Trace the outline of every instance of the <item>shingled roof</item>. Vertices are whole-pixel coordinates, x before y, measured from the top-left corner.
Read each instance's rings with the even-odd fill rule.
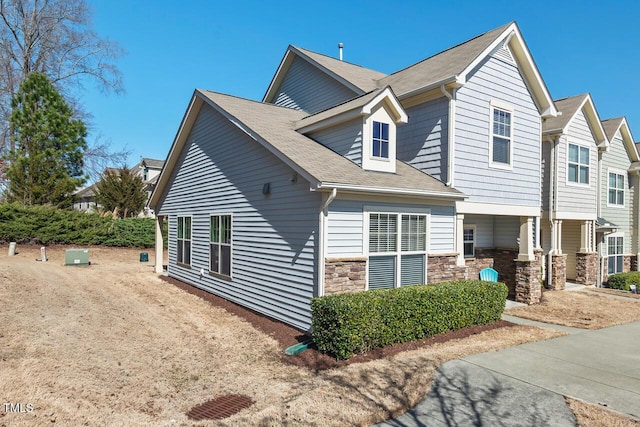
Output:
[[[198,98],[216,110],[304,177],[317,189],[330,188],[346,189],[350,191],[389,193],[460,199],[466,197],[460,191],[446,186],[440,181],[401,161],[397,161],[395,173],[380,172],[363,170],[360,166],[325,146],[303,135],[295,130],[298,122],[308,114],[300,111],[205,90],[195,90],[191,105],[197,105]],[[180,130],[171,149],[167,165],[163,171],[149,205],[154,206],[170,176],[173,158],[179,156],[183,146],[186,142],[190,127],[195,117],[187,117],[199,113],[199,108],[190,108],[182,123],[187,125]]]
[[[593,133],[597,144],[601,147],[607,147],[609,139],[603,127],[596,109],[590,95],[588,93],[560,99],[554,101],[556,108],[560,113],[555,117],[546,118],[542,124],[542,128],[543,134],[549,135],[566,132],[568,127],[573,119],[580,110],[583,110],[589,126]]]

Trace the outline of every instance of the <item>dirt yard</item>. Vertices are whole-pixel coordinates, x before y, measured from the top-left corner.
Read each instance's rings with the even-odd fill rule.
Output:
[[[63,425],[318,425],[336,426],[367,425],[401,413],[418,402],[429,389],[434,370],[440,363],[470,354],[557,336],[558,331],[520,326],[490,330],[470,337],[431,345],[385,358],[316,372],[290,363],[282,356],[282,345],[244,320],[158,278],[151,267],[155,255],[149,250],[149,263],[139,263],[139,250],[90,248],[91,267],[63,267],[64,247],[48,247],[49,262],[37,262],[39,247],[18,247],[18,256],[8,257],[6,244],[0,250],[0,405],[10,404],[15,412],[0,409],[0,426]],[[232,394],[248,395],[254,402],[252,406],[224,420],[194,422],[185,415],[193,407],[211,399]]]

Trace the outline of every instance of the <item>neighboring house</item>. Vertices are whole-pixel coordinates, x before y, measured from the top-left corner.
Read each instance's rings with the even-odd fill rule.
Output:
[[[326,108],[328,104],[346,102],[352,97],[387,85],[393,90],[410,118],[408,124],[398,128],[398,158],[468,195],[468,199],[456,203],[456,245],[451,257],[439,261],[450,274],[442,278],[477,277],[480,268],[494,266],[509,286],[511,299],[534,302],[539,298],[540,244],[535,241],[541,209],[540,187],[541,175],[541,118],[556,116],[555,106],[516,24],[512,22],[387,76],[380,77],[380,73],[293,46],[289,47],[263,101],[306,111],[312,113]],[[538,289],[531,294],[528,289],[531,285]],[[520,284],[516,284],[516,276],[521,277]]]
[[[301,328],[310,326],[309,299],[315,296],[478,276],[480,267],[495,266],[517,300],[536,303],[540,295],[541,251],[537,240],[541,209],[541,119],[556,116],[555,106],[515,23],[510,23],[388,76],[290,45],[261,103],[201,90],[194,93],[149,204],[157,212],[156,271],[162,271],[162,221],[169,220],[169,275]]]
[[[637,262],[639,250],[638,245],[638,189],[638,175],[640,171],[640,165],[638,155],[632,134],[624,117],[601,121],[610,143],[610,149],[601,155],[599,168],[600,176],[599,217],[603,218],[614,225],[599,234],[602,261],[601,273],[605,283],[609,275],[622,272],[627,272],[637,268]]]
[[[131,169],[134,173],[142,178],[147,194],[147,203],[150,198],[164,164],[165,161],[146,158],[143,158],[140,162]],[[95,200],[96,185],[95,183],[90,186],[82,188],[75,193],[76,201],[74,204],[74,209],[84,211],[93,212],[98,206]],[[146,205],[144,210],[138,215],[142,217],[153,217],[155,212]],[[108,167],[104,172],[118,173],[119,169]]]
[[[598,216],[598,159],[609,147],[608,140],[590,94],[584,94],[554,101],[557,108],[561,114],[556,117],[544,120],[542,138],[543,142],[542,221],[541,226],[542,246],[547,259],[547,286],[554,289],[563,289],[567,279],[585,285],[595,285],[597,281],[596,223]]]
[[[95,200],[95,184],[82,188],[76,191],[74,195],[76,199],[73,206],[73,209],[81,211],[94,212],[97,207]]]
[[[132,168],[135,173],[141,177],[145,186],[147,193],[147,202],[143,212],[138,216],[152,217],[155,215],[153,210],[148,206],[148,202],[156,185],[165,161],[147,158],[142,158],[139,164],[138,164]]]

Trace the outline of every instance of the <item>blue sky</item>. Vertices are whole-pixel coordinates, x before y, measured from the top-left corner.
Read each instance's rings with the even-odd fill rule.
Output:
[[[554,100],[590,91],[602,119],[626,115],[635,139],[640,139],[640,4],[632,1],[447,1],[324,1],[318,2],[278,1],[122,0],[87,0],[93,9],[94,28],[102,37],[116,40],[127,53],[116,63],[124,75],[126,94],[106,94],[88,84],[80,100],[93,116],[90,139],[99,135],[110,142],[113,149],[129,148],[128,166],[132,166],[142,157],[165,159],[194,89],[201,88],[261,101],[289,43],[334,57],[338,55],[337,42],[344,43],[344,60],[383,72],[390,73],[513,20],[517,22]]]

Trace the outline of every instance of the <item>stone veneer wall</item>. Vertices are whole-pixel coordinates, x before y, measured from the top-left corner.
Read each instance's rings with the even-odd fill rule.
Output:
[[[515,301],[530,304],[536,304],[540,302],[541,294],[542,250],[534,250],[535,260],[531,261],[515,261],[516,267],[516,292]]]
[[[631,268],[632,262],[632,258],[634,258],[634,256],[625,255],[623,258],[623,272],[628,272],[632,271]]]
[[[517,258],[519,250],[516,248],[475,248],[475,257],[466,261],[468,279],[479,279],[479,272],[482,268],[489,267],[494,268],[498,273],[498,280],[506,284],[509,290],[508,298],[513,300],[516,295],[516,265],[514,261]]]
[[[598,260],[597,253],[576,253],[576,283],[588,286],[596,285],[597,279]]]
[[[442,254],[434,255],[428,255],[427,278],[427,283],[435,283],[447,281],[461,280],[466,278],[466,267],[457,265],[457,254]]]
[[[359,258],[325,258],[325,274],[324,295],[344,293],[352,293],[364,291],[366,286],[366,276],[367,260],[365,257]]]
[[[551,276],[551,283],[546,284],[548,289],[557,290],[561,290],[565,289],[566,281],[566,267],[567,255],[563,254],[559,255],[552,255]]]

